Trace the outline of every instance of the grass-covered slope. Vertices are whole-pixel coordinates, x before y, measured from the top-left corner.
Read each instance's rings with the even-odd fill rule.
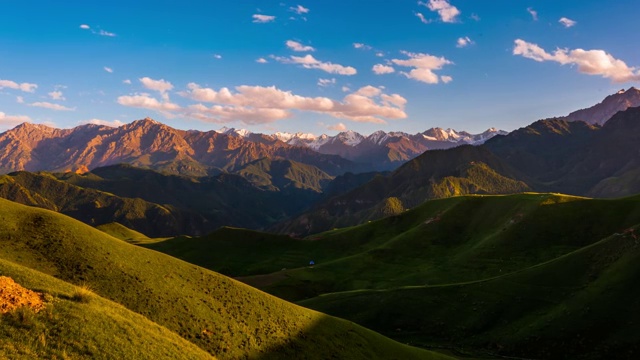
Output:
[[[440,355],[402,345],[352,323],[296,306],[218,274],[157,252],[131,245],[65,216],[45,210],[27,207],[0,198],[0,259],[38,271],[72,284],[89,284],[97,295],[116,302],[156,323],[211,354],[222,359],[252,358],[257,359],[301,357],[323,359],[335,356],[342,358],[383,359],[440,358]]]
[[[274,227],[278,232],[296,235],[306,235],[323,231],[337,227],[352,226],[371,219],[377,219],[385,215],[376,211],[391,197],[399,200],[403,208],[413,208],[430,199],[470,194],[507,194],[528,191],[532,188],[522,181],[523,177],[505,162],[483,147],[476,147],[467,145],[447,150],[438,150],[428,151],[402,166],[387,176],[376,176],[370,181],[346,193],[331,198],[313,207],[310,211]]]
[[[640,315],[634,310],[640,303],[640,292],[635,285],[640,274],[640,197],[605,200],[550,194],[530,193],[504,196],[469,196],[432,200],[402,214],[354,227],[334,230],[299,240],[281,236],[228,228],[202,238],[178,238],[145,245],[224,272],[271,293],[321,311],[347,318],[398,340],[416,345],[457,348],[469,352],[542,359],[555,358],[633,358],[640,349],[635,343],[640,331]]]
[[[640,344],[637,340],[640,333],[640,288],[636,285],[640,274],[640,245],[637,226],[624,233],[615,234],[589,246],[547,262],[496,278],[461,284],[423,286],[357,291],[329,294],[301,302],[306,306],[349,319],[401,340],[415,344],[448,346],[469,351],[541,359],[636,359],[640,350]]]
[[[45,308],[37,313],[30,309],[24,308],[0,316],[0,359],[74,359],[83,358],[106,359],[110,358],[129,359],[212,359],[212,355],[173,332],[122,306],[85,290],[81,298],[77,297],[81,290],[77,287],[49,275],[0,259],[0,275],[9,276],[23,286],[43,293],[47,300]]]
[[[599,200],[552,194],[531,194],[503,196],[470,196],[433,200],[402,214],[350,228],[344,228],[312,236],[304,240],[297,240],[284,236],[227,228],[200,238],[181,237],[143,245],[232,276],[242,276],[244,281],[289,300],[299,300],[330,292],[368,288],[379,289],[408,285],[443,284],[483,279],[537,264],[578,249],[640,222],[640,201],[637,197],[614,200]],[[316,266],[308,267],[310,261],[314,261]]]

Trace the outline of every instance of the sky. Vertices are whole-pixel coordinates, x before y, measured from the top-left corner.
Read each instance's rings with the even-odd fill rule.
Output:
[[[592,106],[618,90],[640,85],[640,48],[637,36],[638,0],[491,0],[409,0],[181,1],[62,1],[0,0],[0,131],[26,121],[64,128],[93,123],[116,126],[149,117],[179,129],[215,130],[225,126],[265,133],[295,132],[335,134],[350,129],[366,135],[378,130],[417,133],[435,126],[478,133],[492,127],[511,131],[540,119],[564,115],[581,108]]]

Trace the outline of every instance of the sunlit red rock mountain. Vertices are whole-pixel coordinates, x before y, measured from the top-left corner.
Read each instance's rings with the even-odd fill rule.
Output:
[[[397,132],[386,133],[379,130],[367,137],[354,132],[344,132],[332,137],[325,135],[318,137],[310,135],[277,133],[273,135],[255,134],[244,130],[226,129],[206,132],[178,130],[151,119],[147,118],[115,128],[91,124],[79,126],[72,129],[57,129],[42,125],[26,123],[0,134],[0,173],[22,170],[33,171],[73,171],[82,172],[99,167],[119,163],[126,163],[171,173],[193,175],[209,175],[224,171],[234,171],[249,163],[263,158],[291,160],[314,166],[331,175],[394,168],[428,150],[454,147],[461,144],[476,144],[503,132],[493,129],[479,135],[436,128],[414,135]]]

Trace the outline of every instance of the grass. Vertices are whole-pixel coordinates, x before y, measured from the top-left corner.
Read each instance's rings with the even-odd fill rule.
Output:
[[[600,200],[554,194],[525,193],[505,196],[467,196],[429,201],[414,209],[395,216],[354,227],[338,229],[299,240],[237,229],[225,229],[202,238],[179,238],[147,245],[153,248],[226,273],[273,294],[309,307],[354,321],[402,342],[425,347],[446,347],[464,353],[543,358],[591,358],[630,358],[629,351],[640,351],[630,339],[640,334],[635,315],[625,322],[626,310],[640,305],[632,279],[640,274],[633,261],[638,251],[630,231],[640,224],[640,197]],[[602,323],[608,315],[613,319],[611,324]],[[308,259],[315,260],[316,265],[308,267]]]
[[[102,300],[120,303],[125,311],[137,313],[149,323],[154,323],[213,356],[223,359],[272,359],[300,357],[323,359],[332,356],[357,359],[438,359],[446,357],[398,343],[355,324],[291,304],[221,275],[160,253],[129,244],[60,214],[0,200],[0,258],[4,264],[16,264],[11,272],[4,270],[5,275],[14,276],[16,266],[56,282],[64,282],[65,290],[62,304],[68,308],[67,313],[81,318],[85,316],[83,310],[107,305]],[[73,301],[73,293],[79,291],[70,285],[90,284],[95,294],[89,302]],[[27,276],[18,277],[18,281],[23,281],[31,288],[48,289],[41,283],[25,281]],[[80,349],[85,347],[83,338],[71,335]],[[89,357],[101,353],[97,350],[91,350]],[[25,344],[25,351],[36,351]],[[11,339],[19,335],[12,333],[6,338]]]
[[[79,288],[65,282],[5,260],[0,260],[0,273],[13,278],[22,285],[40,292],[44,292],[47,299],[47,306],[37,314],[25,307],[0,317],[0,358],[21,359],[45,358],[52,359],[71,359],[86,358],[105,359],[109,358],[148,359],[168,358],[179,359],[213,359],[210,354],[174,333],[142,316],[133,312],[118,304],[98,296],[92,296],[90,302],[86,301],[79,302],[74,299]]]

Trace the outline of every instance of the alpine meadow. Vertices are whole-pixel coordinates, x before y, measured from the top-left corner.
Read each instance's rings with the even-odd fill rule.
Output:
[[[302,1],[170,1],[100,2],[26,0],[1,3],[0,40],[0,359],[191,359],[502,360],[636,359],[640,357],[640,121],[640,54],[637,50],[637,5],[633,0],[552,2],[499,0]]]

